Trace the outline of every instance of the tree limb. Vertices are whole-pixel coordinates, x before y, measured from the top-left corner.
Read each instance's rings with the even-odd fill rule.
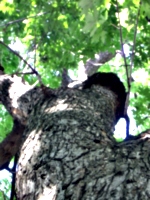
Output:
[[[109,61],[110,60],[114,57],[115,57],[116,54],[114,54],[107,52],[101,52],[97,54],[95,54],[95,59],[88,59],[86,63],[85,64],[85,74],[89,76],[93,75],[99,68],[101,65]]]
[[[41,86],[43,85],[41,78],[39,74],[36,70],[36,69],[31,66],[24,58],[15,51],[10,48],[9,46],[4,43],[5,42],[0,41],[0,45],[1,44],[11,51],[11,52],[22,60],[23,60],[23,61],[32,71],[37,77]]]

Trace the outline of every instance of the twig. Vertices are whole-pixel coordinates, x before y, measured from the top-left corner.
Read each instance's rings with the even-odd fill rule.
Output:
[[[36,58],[37,54],[36,56],[37,51],[37,47],[36,43],[37,43],[36,30],[35,32],[35,36],[34,40],[35,44],[34,51],[35,51],[34,56],[34,68],[36,64]],[[36,29],[36,26],[35,27]]]
[[[132,75],[131,77],[132,73],[132,70],[134,63],[135,50],[136,42],[137,26],[138,26],[138,18],[140,14],[141,2],[140,0],[139,5],[138,11],[135,23],[134,35],[133,42],[131,57],[131,61],[130,66],[129,70],[130,68],[129,75],[129,80],[128,80],[130,85],[129,85],[130,87],[128,88],[128,92],[125,105],[126,110],[127,112],[127,108],[129,104],[129,98],[131,89]]]
[[[8,49],[14,54],[22,60],[23,60],[24,63],[31,69],[34,74],[36,74],[37,77],[41,86],[43,85],[42,82],[41,78],[37,71],[27,62],[24,58],[15,51],[10,48],[9,46],[4,43],[5,42],[0,41],[0,45],[1,44],[7,48]]]
[[[129,93],[130,87],[130,81],[128,69],[128,65],[126,60],[123,44],[123,35],[122,37],[123,33],[122,35],[122,29],[120,20],[119,9],[119,5],[117,0],[116,0],[117,10],[118,15],[119,25],[120,38],[121,48],[123,55],[124,62],[126,71],[127,79],[128,91]]]
[[[44,15],[48,13],[50,13],[50,11],[42,13],[40,13],[36,15],[28,17],[22,18],[8,22],[8,23],[0,25],[0,27],[5,26],[9,26],[9,25],[23,21],[27,19],[33,18],[39,16]]]
[[[124,61],[126,72],[127,77],[128,91],[126,97],[125,105],[124,110],[124,114],[129,120],[128,114],[127,116],[127,111],[129,104],[129,100],[131,88],[132,75],[132,71],[134,59],[135,53],[134,55],[136,40],[137,29],[138,23],[138,18],[140,14],[141,1],[139,2],[139,6],[137,16],[135,23],[135,27],[134,34],[133,43],[132,52],[131,63],[129,67],[128,66],[126,61],[126,57],[124,52],[123,43],[122,30],[120,21],[119,10],[119,5],[117,0],[116,0],[118,16],[119,24],[120,37],[120,41],[122,49]],[[129,122],[125,121],[127,122],[127,127],[126,129],[128,132],[129,135],[129,126],[130,120],[127,121]]]
[[[137,15],[135,23],[135,28],[134,33],[133,44],[132,49],[131,53],[132,51],[131,56],[131,62],[130,75],[131,75],[133,66],[134,64],[135,49],[136,45],[136,38],[137,30],[138,22],[140,14],[141,4],[142,4],[141,0],[139,2],[139,6]],[[131,76],[130,77],[131,80]]]
[[[117,8],[118,15],[119,25],[120,39],[121,47],[123,55],[123,56],[125,67],[127,79],[127,83],[128,89],[126,97],[125,105],[124,110],[124,115],[127,116],[128,116],[127,113],[128,108],[129,104],[129,100],[131,87],[131,74],[129,74],[127,60],[126,62],[126,58],[123,45],[122,27],[121,26],[119,12],[119,5],[117,0],[116,0]],[[127,131],[129,132],[129,128]]]
[[[33,72],[24,72],[26,73],[21,72],[17,72],[13,74],[18,75],[30,75],[35,73]]]

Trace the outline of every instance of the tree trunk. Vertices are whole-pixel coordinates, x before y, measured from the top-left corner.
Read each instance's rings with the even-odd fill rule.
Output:
[[[16,182],[17,196],[19,200],[99,200],[129,200],[133,199],[145,200],[150,199],[150,176],[149,172],[150,166],[149,160],[150,154],[149,140],[139,139],[117,144],[113,138],[113,134],[115,118],[116,102],[116,96],[110,91],[98,86],[94,86],[90,89],[81,90],[79,89],[60,89],[52,96],[39,98],[39,99],[28,118],[21,145],[18,166],[18,170],[16,176]]]

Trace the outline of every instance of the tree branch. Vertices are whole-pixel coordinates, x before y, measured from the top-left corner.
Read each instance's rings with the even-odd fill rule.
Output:
[[[85,74],[89,76],[93,75],[99,68],[101,65],[109,61],[110,60],[114,57],[115,57],[116,54],[114,54],[107,52],[101,52],[97,54],[95,54],[95,59],[88,59],[86,63],[85,64]]]
[[[128,92],[130,89],[130,82],[128,68],[128,64],[127,63],[125,54],[123,44],[123,37],[121,24],[120,20],[119,9],[119,4],[117,0],[116,0],[117,10],[119,23],[119,27],[120,39],[121,49],[123,56],[125,67],[127,78]]]
[[[5,43],[1,41],[0,40],[0,44],[1,44],[11,51],[12,53],[18,57],[31,69],[34,74],[36,74],[37,77],[41,86],[43,85],[41,78],[39,74],[35,69],[35,68],[32,67],[22,56],[12,49],[7,45]]]
[[[6,167],[5,164],[7,164],[10,160],[17,152],[20,145],[23,132],[25,128],[25,126],[21,124],[18,120],[14,120],[14,126],[12,130],[9,135],[8,135],[2,143],[0,143],[0,170],[4,169]]]
[[[8,26],[13,24],[16,23],[23,21],[27,19],[33,18],[44,15],[48,13],[50,13],[50,11],[47,12],[39,13],[36,15],[28,17],[22,18],[8,22],[8,23],[0,25],[0,27],[5,26],[7,26],[8,28]]]
[[[138,11],[135,23],[134,35],[133,42],[132,50],[131,57],[131,66],[130,71],[131,69],[130,74],[130,80],[131,78],[132,70],[134,63],[135,52],[136,44],[136,37],[137,31],[138,21],[140,14],[140,10],[142,2],[140,0],[139,5]]]

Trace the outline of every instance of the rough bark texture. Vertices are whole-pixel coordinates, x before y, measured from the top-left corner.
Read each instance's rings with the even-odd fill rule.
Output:
[[[116,98],[113,93],[98,86],[95,86],[90,89],[82,91],[78,89],[69,89],[57,91],[56,95],[49,98],[41,98],[37,103],[28,119],[27,126],[23,136],[16,182],[17,194],[19,200],[37,200],[41,199],[74,200],[103,200],[107,199],[112,200],[124,200],[139,199],[146,200],[150,198],[150,162],[149,164],[150,153],[149,140],[141,140],[129,141],[118,145],[114,140],[112,135],[114,126],[115,116],[115,106]]]
[[[5,165],[8,160],[3,159],[6,154],[14,155],[17,151],[20,152],[18,167],[16,175],[16,184],[17,196],[19,200],[78,200],[132,200],[150,200],[150,136],[149,132],[143,133],[145,137],[127,141],[119,144],[116,143],[113,137],[114,123],[116,121],[117,99],[116,95],[109,90],[99,86],[93,86],[89,89],[81,89],[77,87],[73,89],[69,88],[60,89],[56,91],[46,88],[33,88],[23,83],[20,78],[0,75],[0,100],[6,107],[15,120],[14,128],[5,141],[0,144],[0,167]],[[22,136],[22,126],[24,131]]]

